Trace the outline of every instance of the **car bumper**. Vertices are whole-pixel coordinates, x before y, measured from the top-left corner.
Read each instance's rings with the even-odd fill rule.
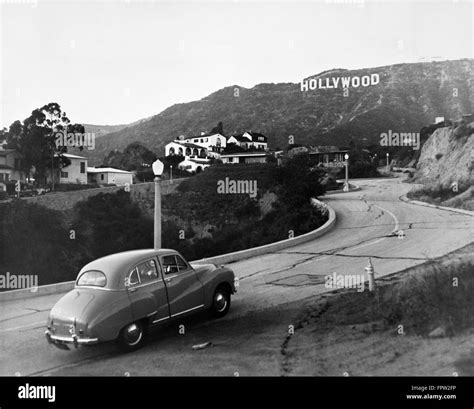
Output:
[[[79,337],[75,334],[68,336],[60,336],[52,334],[50,330],[46,330],[45,335],[48,343],[53,344],[58,347],[62,349],[69,349],[67,344],[73,344],[76,348],[80,345],[91,345],[96,344],[99,342],[98,338],[87,338]]]

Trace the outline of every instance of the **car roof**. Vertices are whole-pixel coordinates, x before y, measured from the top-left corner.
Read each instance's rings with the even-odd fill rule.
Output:
[[[133,266],[142,261],[153,257],[178,253],[174,250],[170,249],[140,249],[111,254],[92,261],[85,265],[80,271],[78,276],[86,271],[97,270],[103,272],[107,278],[107,283],[105,288],[114,289],[124,289],[124,283],[123,279]]]

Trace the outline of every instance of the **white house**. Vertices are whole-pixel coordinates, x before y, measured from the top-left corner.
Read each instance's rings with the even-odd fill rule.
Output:
[[[129,185],[133,184],[133,178],[134,174],[128,171],[117,169],[109,167],[101,168],[88,167],[87,169],[88,179],[89,183],[106,184],[114,184],[118,186],[129,184]]]
[[[87,158],[81,156],[70,154],[65,153],[61,155],[71,160],[69,165],[60,169],[59,170],[55,169],[55,180],[61,183],[74,183],[87,184]],[[51,181],[51,172],[49,172],[48,181]],[[58,176],[58,171],[59,173],[59,179]],[[58,155],[54,155],[57,157]]]
[[[254,132],[249,131],[244,133],[231,136],[227,141],[228,144],[235,144],[245,149],[249,149],[268,150],[267,137],[262,134]]]
[[[211,166],[209,161],[208,159],[198,158],[188,158],[187,156],[187,158],[178,164],[178,168],[182,170],[184,170],[190,173],[199,173],[203,170]]]
[[[246,163],[244,164],[257,163],[266,163],[266,158],[267,152],[239,152],[241,153],[225,154],[221,154],[221,159],[224,164],[239,164]]]
[[[165,147],[165,156],[181,155],[182,156],[195,156],[203,158],[210,157],[218,158],[220,153],[226,146],[226,137],[218,133],[214,134],[207,134],[203,133],[200,135],[187,138],[182,136],[169,143]]]
[[[186,157],[187,156],[194,156],[203,158],[207,157],[207,150],[205,147],[192,143],[180,141],[175,141],[168,143],[165,147],[165,156],[172,156],[177,155]]]
[[[201,135],[187,138],[183,138],[184,142],[193,143],[206,148],[208,152],[215,152],[219,153],[226,147],[227,141],[226,137],[219,133],[211,134],[207,134],[202,131]]]

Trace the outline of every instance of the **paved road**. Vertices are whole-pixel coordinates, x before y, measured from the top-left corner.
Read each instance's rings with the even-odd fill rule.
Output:
[[[133,354],[119,355],[111,345],[102,345],[66,352],[47,345],[43,335],[45,321],[49,310],[61,294],[0,303],[0,375],[59,374],[122,374],[133,365],[134,374],[147,375],[188,374],[222,374],[222,366],[213,361],[212,354],[187,362],[190,344],[216,335],[217,327],[224,338],[233,344],[227,356],[238,356],[249,358],[243,343],[255,332],[262,333],[276,326],[281,334],[288,325],[286,321],[277,322],[280,313],[269,315],[268,311],[283,311],[285,306],[297,310],[303,299],[329,290],[325,286],[325,276],[331,274],[363,274],[368,257],[372,257],[376,277],[390,274],[460,248],[474,240],[474,217],[448,211],[409,204],[398,199],[412,187],[396,179],[368,179],[353,181],[362,187],[362,191],[329,195],[325,199],[337,212],[337,224],[333,231],[313,241],[278,252],[230,264],[240,279],[239,293],[233,298],[233,305],[228,315],[222,320],[209,322],[206,318],[190,318],[185,321],[187,331],[193,335],[184,340],[171,325],[152,338],[151,344]],[[264,345],[254,345],[255,354],[246,365],[247,374],[275,373],[275,371],[259,372],[252,367],[252,360],[258,363],[259,355],[269,354]],[[393,231],[403,231],[403,236],[392,235]],[[157,359],[160,365],[151,365]]]

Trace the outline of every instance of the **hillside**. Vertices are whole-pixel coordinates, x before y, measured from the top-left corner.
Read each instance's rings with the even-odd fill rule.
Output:
[[[113,125],[100,125],[88,124],[84,124],[85,132],[90,133],[94,133],[98,137],[114,132],[118,132],[125,128],[136,125],[140,123],[149,119],[150,118],[144,118],[146,119],[141,119],[133,122],[129,124]]]
[[[417,170],[412,181],[423,184],[422,188],[415,189],[409,193],[409,197],[441,205],[474,210],[474,179],[473,175],[474,163],[473,159],[474,145],[474,122],[451,127],[443,127],[435,130],[423,145],[417,165]]]
[[[138,124],[104,135],[98,139],[95,151],[86,152],[92,164],[99,164],[111,150],[122,149],[131,142],[138,141],[162,155],[165,144],[181,134],[192,135],[202,130],[208,131],[220,121],[224,122],[224,129],[227,134],[247,130],[259,131],[269,136],[270,148],[287,147],[289,135],[294,135],[295,143],[314,144],[348,145],[351,138],[369,143],[379,142],[379,134],[390,129],[396,132],[418,132],[426,123],[433,123],[436,116],[455,118],[472,111],[474,84],[471,79],[472,59],[461,60],[425,63],[404,64],[356,70],[332,70],[310,77],[330,81],[336,77],[348,77],[378,74],[381,81],[376,85],[349,87],[349,95],[344,97],[341,85],[337,88],[302,91],[299,83],[260,84],[248,89],[235,85],[224,88],[198,101],[173,105],[162,112]],[[239,97],[234,96],[236,87],[239,91]]]

